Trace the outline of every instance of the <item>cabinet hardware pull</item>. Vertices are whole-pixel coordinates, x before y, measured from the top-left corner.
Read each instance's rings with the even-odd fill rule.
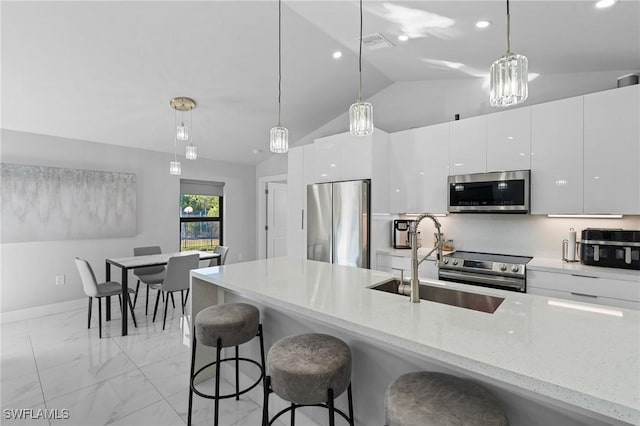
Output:
[[[587,294],[575,292],[571,292],[572,295],[587,297],[592,298],[598,298],[598,296],[596,295]]]
[[[304,230],[304,209],[301,209],[301,229]]]
[[[569,274],[572,276],[586,278],[591,278],[596,279],[600,277],[594,276],[585,275],[577,274]]]

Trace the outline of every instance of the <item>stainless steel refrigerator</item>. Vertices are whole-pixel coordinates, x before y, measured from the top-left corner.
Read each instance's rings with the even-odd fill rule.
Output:
[[[341,265],[370,268],[370,180],[364,180],[352,181],[312,184],[307,186],[307,258]]]

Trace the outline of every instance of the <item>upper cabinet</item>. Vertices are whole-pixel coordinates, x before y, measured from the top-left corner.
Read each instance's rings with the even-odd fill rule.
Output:
[[[449,154],[450,122],[416,129],[415,144],[415,162],[417,209],[416,213],[428,212],[433,213],[447,213],[447,178],[449,174]]]
[[[397,132],[390,135],[389,159],[390,163],[389,190],[389,201],[390,211],[394,213],[447,213],[446,197],[449,156],[449,137],[450,127],[449,122],[437,125]]]
[[[531,106],[531,214],[583,214],[583,96]]]
[[[486,115],[486,167],[488,172],[514,170],[529,170],[531,166],[530,155],[531,147],[531,107],[525,107]]]
[[[374,135],[361,137],[353,136],[348,133],[343,133],[323,138],[316,139],[314,144],[316,149],[316,182],[327,182],[349,180],[364,179],[371,178],[373,161],[372,160],[373,152],[372,147]]]
[[[584,213],[640,214],[640,86],[636,85],[592,94],[584,95]]]
[[[415,129],[411,129],[390,134],[389,143],[389,160],[390,164],[389,183],[389,201],[390,211],[396,213],[412,213],[417,211],[416,196],[417,181],[415,175],[415,158],[414,153],[415,137],[416,133]]]
[[[451,175],[454,175],[486,172],[487,159],[486,116],[480,116],[461,120],[457,120],[450,123],[449,170]]]

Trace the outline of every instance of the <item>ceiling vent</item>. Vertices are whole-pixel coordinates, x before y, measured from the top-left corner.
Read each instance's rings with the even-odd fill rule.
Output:
[[[394,45],[380,33],[374,33],[374,34],[363,36],[362,41],[363,47],[370,50],[373,50],[390,47],[393,47]]]

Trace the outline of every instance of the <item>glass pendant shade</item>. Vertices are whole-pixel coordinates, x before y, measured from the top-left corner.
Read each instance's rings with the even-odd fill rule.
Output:
[[[371,135],[374,129],[373,122],[373,108],[372,103],[360,101],[351,105],[349,110],[350,126],[350,134],[354,136],[362,136]]]
[[[181,124],[177,126],[177,129],[176,138],[181,141],[187,141],[189,138],[189,134],[188,127],[183,124],[185,123],[181,123]]]
[[[181,166],[180,162],[176,161],[170,161],[170,168],[169,170],[171,175],[181,175]]]
[[[526,56],[515,53],[508,52],[504,56],[495,61],[491,67],[490,72],[490,105],[493,107],[506,107],[518,104],[526,100],[528,93],[528,61]]]
[[[274,153],[286,153],[288,150],[288,129],[280,126],[276,126],[271,129],[270,134],[270,151]]]
[[[186,159],[191,160],[196,160],[197,158],[197,147],[191,144],[186,146]]]

